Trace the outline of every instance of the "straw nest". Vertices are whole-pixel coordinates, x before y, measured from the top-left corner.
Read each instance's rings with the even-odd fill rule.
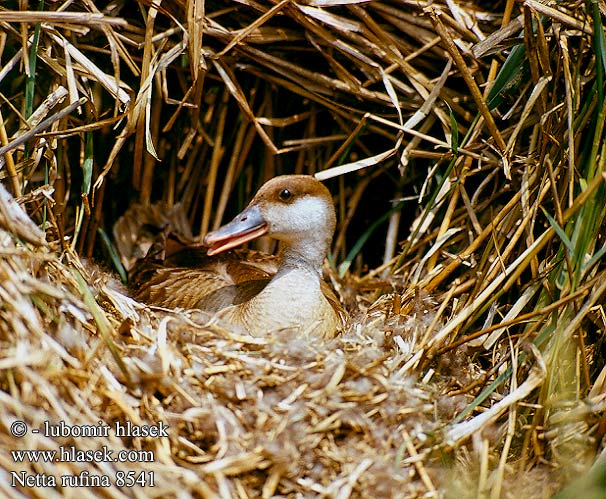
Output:
[[[550,497],[567,485],[561,497],[601,497],[606,401],[604,218],[604,40],[599,3],[560,2],[557,7],[534,1],[497,3],[488,10],[481,3],[382,1],[239,2],[226,5],[198,1],[94,3],[86,0],[56,5],[0,6],[0,177],[0,487],[5,497],[361,497]],[[241,336],[200,311],[155,309],[132,300],[119,276],[125,270],[109,235],[118,216],[134,201],[148,207],[160,199],[167,212],[149,208],[159,226],[178,201],[196,235],[217,226],[242,206],[265,177],[291,172],[317,173],[333,189],[340,217],[328,274],[351,316],[345,332],[332,341],[276,335],[266,339]]]

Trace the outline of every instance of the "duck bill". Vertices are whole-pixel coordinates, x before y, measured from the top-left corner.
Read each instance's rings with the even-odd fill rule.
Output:
[[[230,222],[216,230],[209,233],[204,237],[204,244],[209,247],[207,254],[211,256],[233,248],[255,239],[267,233],[268,229],[268,225],[262,216],[259,208],[256,204],[248,207],[237,216]]]

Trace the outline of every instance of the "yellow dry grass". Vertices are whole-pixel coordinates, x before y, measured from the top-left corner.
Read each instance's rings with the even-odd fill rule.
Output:
[[[236,497],[361,497],[549,497],[573,481],[562,497],[602,497],[606,402],[604,219],[604,39],[599,2],[458,2],[327,0],[213,3],[200,0],[103,3],[81,0],[60,3],[8,2],[0,7],[0,494],[9,497]],[[112,224],[131,202],[183,203],[195,234],[213,229],[238,210],[263,180],[279,173],[313,173],[330,183],[339,213],[331,276],[352,317],[346,331],[333,341],[277,336],[263,339],[240,336],[199,311],[160,310],[133,301],[109,265],[117,262],[109,236]]]

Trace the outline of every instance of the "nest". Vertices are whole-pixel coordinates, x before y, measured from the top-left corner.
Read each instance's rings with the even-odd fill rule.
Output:
[[[599,496],[603,470],[606,381],[603,302],[605,297],[603,126],[605,61],[599,3],[560,2],[556,7],[531,0],[487,7],[471,2],[239,2],[227,5],[195,1],[94,3],[86,0],[38,9],[0,6],[2,65],[0,69],[0,446],[0,490],[8,497],[477,497],[549,497],[568,485],[568,495]],[[168,214],[178,202],[194,234],[204,234],[240,209],[263,180],[280,173],[313,173],[330,184],[340,216],[329,273],[351,318],[344,332],[333,340],[277,335],[266,339],[241,336],[202,311],[158,309],[133,301],[119,276],[125,273],[110,236],[112,225],[131,203],[163,202]]]

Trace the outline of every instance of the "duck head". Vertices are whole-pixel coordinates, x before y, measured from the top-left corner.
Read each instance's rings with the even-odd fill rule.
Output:
[[[319,272],[326,256],[336,226],[336,217],[332,197],[326,187],[312,176],[302,175],[286,175],[273,178],[263,185],[246,208],[229,223],[207,234],[204,239],[204,244],[209,247],[208,254],[214,255],[235,247],[264,235],[281,241],[283,264],[293,263],[308,266]]]

